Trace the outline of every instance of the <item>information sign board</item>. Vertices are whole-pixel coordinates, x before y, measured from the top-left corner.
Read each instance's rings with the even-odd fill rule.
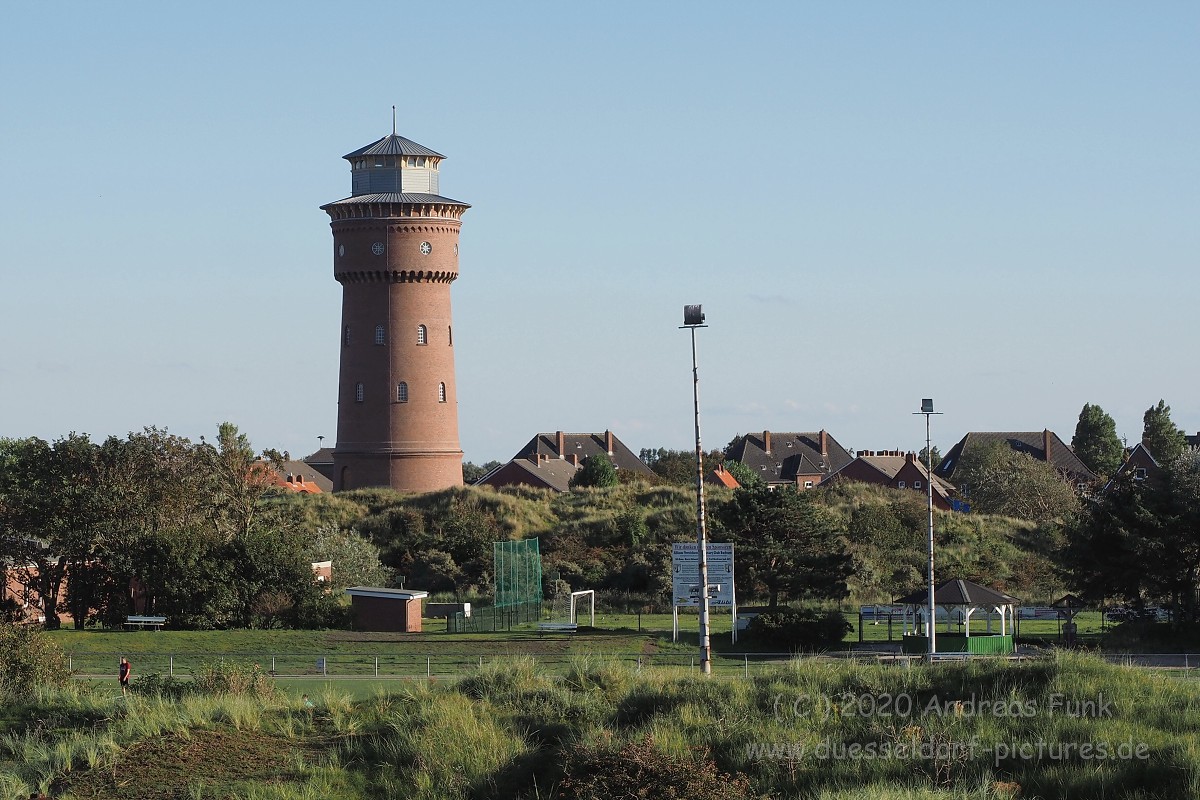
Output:
[[[708,543],[706,547],[710,606],[721,607],[733,607],[735,603],[733,543]],[[672,553],[672,570],[673,602],[674,606],[687,606],[694,607],[699,605],[699,582],[698,543],[674,543]]]

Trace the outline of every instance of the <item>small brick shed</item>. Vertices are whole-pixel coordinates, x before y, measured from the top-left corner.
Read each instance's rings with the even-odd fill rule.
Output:
[[[346,593],[351,596],[352,628],[359,631],[422,632],[422,600],[428,596],[428,592],[365,586],[346,588]]]

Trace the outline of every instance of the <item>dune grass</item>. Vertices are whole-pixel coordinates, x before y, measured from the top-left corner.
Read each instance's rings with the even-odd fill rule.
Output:
[[[718,776],[723,797],[818,797],[833,800],[925,800],[929,798],[1169,798],[1200,796],[1200,737],[1193,723],[1200,701],[1200,685],[1141,670],[1112,666],[1084,655],[1065,653],[1030,662],[975,661],[924,666],[805,660],[738,677],[704,678],[687,668],[639,671],[616,659],[577,654],[563,672],[550,673],[528,656],[486,662],[459,681],[391,683],[386,690],[364,698],[333,689],[312,693],[312,709],[291,693],[187,695],[176,701],[95,691],[79,685],[8,704],[0,737],[0,800],[22,800],[37,789],[61,798],[377,798],[583,798],[632,780],[661,796],[688,797],[697,777]]]

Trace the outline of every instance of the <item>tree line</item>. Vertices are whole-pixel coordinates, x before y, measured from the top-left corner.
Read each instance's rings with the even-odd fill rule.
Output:
[[[60,613],[69,613],[78,628],[93,620],[116,626],[136,609],[169,616],[178,627],[221,627],[269,624],[285,616],[316,626],[339,614],[338,607],[313,579],[312,563],[322,553],[341,548],[350,563],[370,565],[371,559],[354,558],[359,542],[335,530],[303,531],[272,512],[266,499],[276,485],[274,470],[285,456],[269,450],[257,455],[246,436],[230,423],[223,423],[214,441],[194,443],[156,428],[95,443],[85,434],[72,433],[51,443],[38,438],[0,439],[0,565],[8,565],[32,593],[43,600],[46,627],[60,627]]]

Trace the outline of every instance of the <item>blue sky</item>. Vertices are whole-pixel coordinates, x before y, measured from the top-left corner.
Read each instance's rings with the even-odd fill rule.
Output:
[[[56,437],[77,430],[99,438],[155,425],[194,439],[231,420],[258,445],[305,454],[334,440],[340,301],[324,204],[351,192],[346,154],[391,131],[391,105],[399,106],[398,132],[443,154],[441,193],[473,204],[464,221],[459,280],[453,288],[461,444],[468,460],[506,459],[537,431],[615,431],[630,447],[692,447],[691,363],[681,306],[702,302],[710,327],[698,334],[704,444],[719,447],[739,432],[828,429],[847,448],[918,448],[925,442],[920,398],[936,398],[935,442],[945,450],[968,430],[1054,430],[1069,441],[1083,403],[1101,404],[1132,443],[1140,436],[1142,411],[1163,397],[1188,433],[1200,431],[1196,307],[1200,278],[1200,5],[1193,3],[503,3],[4,3],[0,42],[0,233],[4,320],[0,369],[0,435]]]

